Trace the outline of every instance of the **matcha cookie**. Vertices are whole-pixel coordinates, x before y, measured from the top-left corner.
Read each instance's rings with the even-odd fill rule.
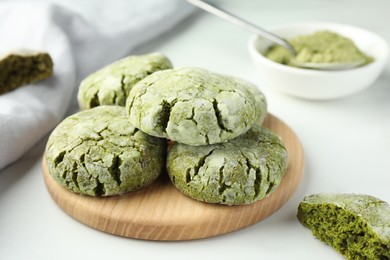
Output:
[[[298,219],[302,224],[311,229],[314,236],[327,243],[349,259],[367,259],[390,260],[390,206],[385,202],[371,196],[366,195],[346,194],[317,194],[305,198],[300,204],[298,210]]]
[[[86,195],[99,196],[117,195],[143,187],[149,184],[157,178],[161,171],[164,163],[165,149],[165,140],[149,136],[140,131],[129,123],[124,107],[116,106],[102,106],[77,113],[67,118],[57,126],[50,136],[45,151],[45,158],[50,173],[55,180],[70,191]]]
[[[167,169],[170,177],[174,185],[182,192],[186,195],[194,199],[205,202],[232,205],[250,204],[265,197],[275,190],[280,183],[287,168],[287,152],[280,138],[268,130],[256,124],[248,131],[244,134],[227,142],[218,144],[203,146],[190,146],[178,143],[174,144],[168,153],[167,162]]]
[[[245,132],[253,125],[258,117],[258,110],[256,106],[256,100],[250,92],[236,81],[222,75],[198,68],[183,67],[175,69],[156,72],[137,83],[133,88],[128,98],[126,106],[130,122],[143,131],[153,136],[162,137],[193,146],[220,143],[232,139]]]
[[[81,82],[78,93],[78,101],[80,109],[87,109],[102,105],[114,105],[125,106],[126,99],[134,84],[156,71],[168,69],[172,68],[171,62],[164,55],[156,53],[139,56],[130,56],[113,63],[90,75]]]
[[[53,75],[53,62],[49,54],[44,52],[40,52],[29,50],[17,50],[4,55],[0,59],[0,95],[15,89],[21,86],[45,79]]]

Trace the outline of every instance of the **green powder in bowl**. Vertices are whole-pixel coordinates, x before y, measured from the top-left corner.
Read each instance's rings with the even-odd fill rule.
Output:
[[[288,40],[291,45],[296,49],[297,53],[296,60],[300,62],[315,63],[338,63],[358,61],[363,58],[365,61],[364,65],[371,63],[374,59],[360,51],[351,39],[345,37],[334,32],[328,31],[318,31],[312,34],[298,36]],[[266,50],[264,56],[278,63],[290,66],[294,66],[292,63],[292,55],[288,50],[281,46],[277,45],[274,45]]]

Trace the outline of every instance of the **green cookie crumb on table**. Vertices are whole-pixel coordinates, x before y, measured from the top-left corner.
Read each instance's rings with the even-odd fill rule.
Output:
[[[350,194],[317,194],[306,197],[300,204],[298,210],[298,218],[301,223],[312,231],[313,235],[330,245],[347,258],[353,260],[365,259],[370,260],[390,260],[390,206],[385,202],[374,197],[366,195]]]
[[[168,139],[193,146],[220,143],[234,138],[250,129],[259,117],[259,111],[255,98],[251,92],[237,80],[201,68],[184,67],[156,72],[135,84],[127,100],[126,107],[130,122],[143,131],[151,135]]]
[[[127,57],[110,64],[86,77],[81,83],[78,92],[78,102],[81,110],[87,109],[102,105],[114,105],[125,106],[126,99],[134,84],[149,75],[160,70],[171,69],[172,65],[169,59],[164,55],[157,53],[146,54],[148,55],[131,56]]]
[[[48,53],[24,49],[22,50],[16,50],[8,53],[0,57],[0,95],[16,89],[21,86],[36,82],[50,77],[53,73],[53,61]]]
[[[224,143],[202,146],[191,146],[178,143],[175,143],[169,151],[167,159],[167,171],[174,185],[184,194],[194,199],[205,202],[232,205],[243,205],[255,202],[264,198],[274,191],[280,183],[288,166],[287,152],[280,137],[274,134],[267,129],[255,124],[250,130],[236,138]]]
[[[298,36],[288,40],[291,45],[296,49],[297,53],[296,60],[300,62],[309,63],[332,63],[353,62],[361,59],[365,60],[364,65],[371,63],[374,59],[368,56],[359,50],[352,40],[334,32],[328,31],[318,31],[311,34]],[[276,62],[290,66],[295,66],[292,60],[291,53],[283,47],[278,45],[273,45],[265,52],[264,56]]]
[[[166,144],[165,140],[150,136],[140,131],[129,123],[124,107],[116,106],[100,106],[92,109],[82,111],[66,118],[56,127],[50,136],[46,146],[45,158],[50,174],[60,185],[73,192],[85,195],[98,196],[118,195],[147,186],[157,178],[161,172],[164,162],[166,150]]]

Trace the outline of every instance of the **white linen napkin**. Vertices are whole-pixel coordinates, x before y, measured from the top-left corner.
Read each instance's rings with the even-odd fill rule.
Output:
[[[64,118],[69,106],[75,106],[77,89],[81,80],[90,73],[122,57],[129,55],[134,48],[173,28],[176,24],[191,13],[193,9],[183,0],[126,0],[122,1],[110,1],[116,4],[112,6],[108,1],[69,1],[75,5],[79,2],[84,4],[71,8],[51,2],[26,2],[18,1],[8,2],[0,1],[0,36],[0,53],[19,48],[27,48],[46,51],[51,55],[54,63],[54,76],[46,80],[20,88],[0,96],[0,170],[19,158]]]

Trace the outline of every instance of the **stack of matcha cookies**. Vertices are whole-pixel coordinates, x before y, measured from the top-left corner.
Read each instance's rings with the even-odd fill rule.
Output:
[[[167,161],[167,171],[174,185],[186,195],[200,201],[232,205],[239,205],[252,203],[263,198],[272,192],[279,184],[287,167],[287,153],[280,138],[260,126],[266,114],[266,105],[264,96],[249,83],[205,70],[198,68],[179,68],[157,72],[141,81],[133,87],[126,104],[126,108],[130,122],[142,131],[153,136],[169,139],[176,142],[168,152]]]
[[[287,152],[281,139],[261,125],[267,113],[266,101],[262,93],[252,84],[243,80],[193,67],[172,68],[171,62],[162,54],[150,54],[141,56],[132,56],[111,64],[87,77],[80,85],[78,99],[82,111],[67,118],[57,126],[50,137],[46,149],[46,159],[50,174],[62,185],[71,191],[86,195],[99,196],[117,195],[146,186],[156,179],[165,166],[172,182],[182,193],[194,199],[205,202],[232,205],[240,205],[252,203],[266,197],[279,185],[287,167]],[[166,140],[171,140],[173,145],[167,150]]]

